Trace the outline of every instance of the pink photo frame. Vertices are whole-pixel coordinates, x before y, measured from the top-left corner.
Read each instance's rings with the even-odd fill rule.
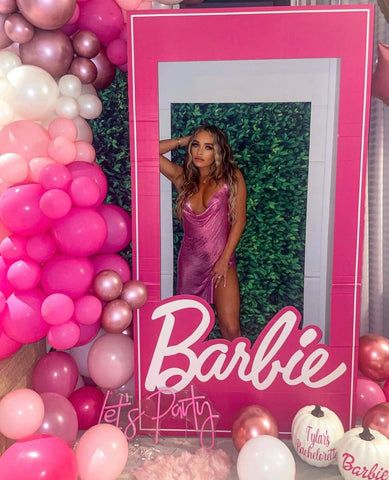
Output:
[[[277,419],[281,436],[289,436],[292,420],[299,408],[311,404],[323,405],[337,412],[347,430],[353,425],[359,327],[365,179],[372,56],[373,6],[360,5],[343,7],[265,8],[208,10],[204,9],[133,13],[128,15],[130,124],[133,234],[133,277],[147,283],[148,301],[135,315],[136,379],[139,430],[144,434],[155,430],[155,420],[148,415],[150,396],[156,391],[170,389],[165,395],[169,399],[172,389],[179,396],[190,390],[207,399],[219,416],[213,427],[219,435],[228,435],[235,416],[240,408],[256,403],[269,409]],[[199,298],[192,296],[177,296],[161,300],[160,194],[159,151],[159,65],[170,62],[222,62],[254,60],[272,61],[283,59],[336,59],[338,67],[337,88],[337,105],[334,118],[334,155],[336,166],[334,185],[332,260],[329,290],[329,326],[325,344],[320,342],[322,333],[316,325],[299,329],[301,314],[292,307],[285,306],[268,324],[253,345],[244,337],[230,342],[223,340],[206,340],[214,321],[212,308]],[[158,430],[167,435],[183,435],[197,433],[200,428],[165,398],[165,410],[159,411]]]

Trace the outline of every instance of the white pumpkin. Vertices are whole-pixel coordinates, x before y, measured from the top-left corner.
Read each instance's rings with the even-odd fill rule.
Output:
[[[338,466],[343,479],[348,480],[372,479],[373,480],[385,480],[389,478],[389,440],[383,435],[377,431],[361,427],[351,429],[347,432],[339,443],[338,448]]]
[[[337,444],[344,434],[344,428],[338,416],[332,411],[325,407],[311,405],[301,408],[296,414],[292,423],[292,441],[294,449],[302,460],[311,465],[318,467],[325,467],[332,464],[336,464],[337,452]]]

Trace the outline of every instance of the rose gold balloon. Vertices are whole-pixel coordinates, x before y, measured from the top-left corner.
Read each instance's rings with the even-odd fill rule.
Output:
[[[368,410],[363,418],[362,425],[365,427],[376,430],[381,433],[389,439],[389,402],[385,402],[374,406]]]
[[[93,289],[96,295],[100,300],[104,301],[109,302],[118,298],[122,291],[123,284],[120,275],[114,271],[110,270],[104,270],[95,277],[93,285]]]
[[[235,448],[239,451],[242,447],[249,439],[263,435],[270,435],[278,438],[278,428],[276,420],[270,412],[265,408],[257,405],[253,405],[244,408],[239,414],[232,426],[232,437]]]
[[[95,57],[100,52],[101,44],[96,34],[90,31],[80,30],[74,37],[72,41],[74,50],[77,55],[82,57],[91,58]]]
[[[34,28],[20,13],[16,13],[11,15],[6,19],[4,27],[5,31],[7,35],[12,41],[17,42],[22,44],[28,42],[33,38],[34,32]]]
[[[7,35],[5,31],[5,22],[8,15],[4,14],[0,14],[0,49],[6,48],[7,47],[13,43],[13,42]]]
[[[118,299],[110,302],[106,304],[103,310],[101,321],[102,326],[107,332],[112,333],[120,333],[127,328],[130,324],[132,320],[132,312],[130,307],[128,303],[123,300]]]
[[[90,59],[81,57],[76,57],[72,62],[69,71],[69,73],[74,75],[78,77],[83,84],[88,84],[94,82],[97,76],[97,69],[94,63]]]
[[[56,78],[62,76],[67,73],[73,57],[73,49],[70,41],[66,34],[59,30],[52,31],[48,31],[36,29],[33,39],[19,47],[21,59],[24,64],[39,66]]]
[[[74,12],[76,4],[76,0],[17,0],[17,4],[22,14],[29,22],[37,27],[47,30],[53,30],[62,27],[72,16]]]
[[[0,3],[0,14],[9,14],[15,12],[17,9],[16,0],[1,0]]]
[[[359,350],[359,370],[367,377],[376,381],[385,381],[389,376],[389,339],[382,336],[371,334],[360,337]]]
[[[134,280],[130,280],[123,285],[123,289],[121,294],[121,298],[129,304],[132,309],[137,309],[144,305],[147,299],[147,290],[145,284],[139,281]]]
[[[102,49],[98,55],[92,58],[92,62],[96,65],[97,69],[97,77],[93,84],[96,89],[103,89],[109,86],[115,77],[115,73],[116,69],[114,65],[109,61],[104,51]]]

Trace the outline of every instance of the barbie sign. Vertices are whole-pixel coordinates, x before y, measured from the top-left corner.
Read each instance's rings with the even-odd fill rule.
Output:
[[[145,412],[144,399],[158,391],[195,389],[209,399],[218,415],[217,433],[228,435],[237,410],[254,403],[269,409],[277,419],[281,435],[289,435],[292,417],[304,404],[322,404],[337,412],[346,428],[352,427],[353,419],[361,280],[364,195],[371,59],[372,9],[369,5],[319,8],[183,10],[129,14],[129,79],[133,240],[133,275],[147,284],[149,299],[135,319],[137,407]],[[196,431],[179,416],[165,416],[158,430],[164,434],[180,435]],[[156,429],[145,414],[139,417],[139,430],[148,434]],[[170,228],[176,213],[184,233]],[[172,185],[177,195],[172,208]],[[215,332],[215,317],[221,333]],[[160,184],[160,172],[167,178]]]

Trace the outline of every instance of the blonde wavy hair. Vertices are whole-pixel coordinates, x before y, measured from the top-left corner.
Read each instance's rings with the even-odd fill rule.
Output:
[[[229,220],[232,225],[236,219],[237,172],[237,168],[234,162],[232,153],[227,136],[222,130],[215,126],[211,125],[200,125],[192,135],[187,147],[187,151],[183,167],[183,182],[177,200],[176,212],[179,219],[182,220],[182,213],[185,201],[199,191],[200,175],[199,169],[195,166],[191,152],[192,143],[198,133],[204,131],[212,135],[214,146],[214,153],[215,161],[211,166],[208,178],[219,185],[226,183],[229,191],[228,209],[229,213]]]

